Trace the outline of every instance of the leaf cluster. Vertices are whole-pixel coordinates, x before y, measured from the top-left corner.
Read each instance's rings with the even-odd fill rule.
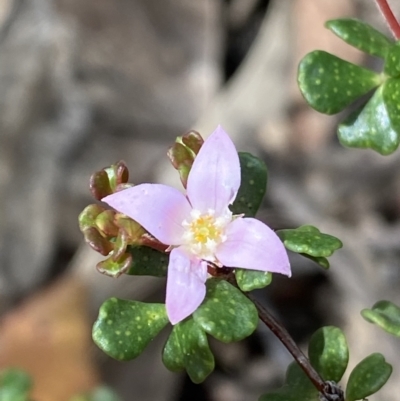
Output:
[[[355,102],[357,108],[338,126],[338,136],[341,143],[347,147],[362,148],[370,148],[384,155],[391,154],[399,147],[400,138],[400,42],[394,42],[369,25],[356,19],[336,19],[327,22],[326,27],[339,37],[350,45],[370,55],[383,59],[384,67],[382,72],[378,73],[351,63],[336,56],[321,50],[314,51],[306,55],[299,64],[298,75],[298,81],[299,87],[304,97],[310,106],[321,113],[330,114],[336,114]]]

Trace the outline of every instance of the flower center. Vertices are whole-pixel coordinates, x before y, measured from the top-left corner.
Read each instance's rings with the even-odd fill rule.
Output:
[[[185,229],[185,232],[183,238],[184,245],[186,245],[191,253],[202,259],[216,262],[215,252],[218,245],[226,240],[225,229],[227,225],[232,219],[232,213],[228,210],[224,215],[216,217],[214,210],[208,210],[205,214],[193,209],[191,212],[191,219],[188,223],[186,219],[182,224]]]

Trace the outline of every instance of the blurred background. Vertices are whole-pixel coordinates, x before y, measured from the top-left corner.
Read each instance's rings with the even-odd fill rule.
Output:
[[[90,174],[123,158],[130,168],[132,182],[178,183],[177,175],[164,155],[176,136],[195,128],[207,137],[220,122],[232,137],[238,149],[253,152],[265,160],[270,171],[269,191],[259,217],[275,229],[311,224],[342,239],[345,246],[332,260],[328,273],[304,259],[293,257],[293,279],[274,277],[272,285],[256,294],[287,327],[295,339],[304,347],[311,333],[322,325],[340,325],[346,333],[351,351],[351,367],[372,352],[382,352],[394,367],[394,374],[380,396],[387,401],[396,400],[395,384],[400,382],[400,342],[363,320],[358,311],[384,298],[400,303],[400,151],[386,158],[369,151],[342,149],[334,133],[338,117],[320,115],[305,104],[296,85],[296,65],[307,52],[319,48],[379,71],[379,61],[368,58],[342,42],[322,26],[327,19],[350,16],[362,18],[384,32],[388,32],[373,0],[0,0],[0,368],[15,366],[27,370],[35,380],[33,398],[37,401],[66,401],[74,394],[86,391],[103,382],[113,387],[124,401],[253,401],[264,391],[280,385],[291,356],[267,330],[260,326],[254,337],[237,344],[224,345],[211,341],[217,364],[215,372],[201,385],[192,385],[185,374],[170,374],[161,363],[161,350],[169,332],[163,332],[136,361],[124,363],[113,361],[98,350],[91,340],[91,328],[101,303],[110,296],[147,301],[164,301],[164,280],[143,277],[123,277],[116,279],[101,276],[94,267],[101,257],[84,244],[77,223],[77,216],[86,205],[93,202],[87,186]],[[400,5],[392,0],[394,10],[400,18]]]

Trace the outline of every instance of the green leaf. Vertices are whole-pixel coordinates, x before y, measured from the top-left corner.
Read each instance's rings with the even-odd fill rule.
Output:
[[[346,339],[342,331],[338,328],[332,326],[329,326],[318,329],[311,337],[308,350],[310,361],[313,366],[318,372],[324,380],[328,380],[336,382],[336,383],[340,381],[347,367],[349,357],[349,353]]]
[[[346,401],[350,401],[361,400],[377,392],[388,380],[392,372],[392,366],[386,362],[383,356],[378,353],[374,353],[362,360],[352,371],[349,378],[346,390]]]
[[[385,74],[386,74],[392,77],[399,77],[400,75],[400,40],[393,45],[391,47],[387,55],[384,70]]]
[[[319,401],[319,394],[318,392],[309,379],[297,364],[295,361],[289,365],[286,375],[285,383],[279,390],[263,395],[259,398],[259,401]]]
[[[323,257],[315,257],[302,253],[301,255],[311,260],[319,265],[323,268],[327,270],[330,266],[330,264],[327,258]]]
[[[349,355],[346,341],[344,336],[340,329],[332,326],[328,326],[320,329],[315,332],[311,338],[309,346],[309,355],[311,363],[325,381],[329,381],[338,382],[341,378],[346,369]],[[320,401],[319,393],[310,380],[295,361],[288,368],[284,385],[276,391],[264,395],[260,397],[259,401]]]
[[[385,58],[388,53],[390,48],[392,45],[392,41],[380,32],[375,29],[371,26],[357,19],[349,19],[345,18],[343,19],[338,19],[326,21],[325,26],[347,43],[360,50],[371,55]]]
[[[193,313],[193,318],[198,325],[207,333],[211,335],[220,341],[227,343],[241,340],[252,334],[256,328],[258,323],[258,313],[253,303],[236,288],[224,280],[212,278],[206,281],[207,291],[205,299],[199,308]]]
[[[165,305],[161,304],[149,304],[136,301],[123,300],[115,298],[111,298],[104,302],[100,309],[98,318],[93,327],[93,337],[94,341],[105,353],[114,358],[120,360],[130,360],[136,358],[164,327],[168,322],[168,318],[166,314]]]
[[[342,247],[342,242],[335,237],[330,235],[321,233],[316,227],[309,225],[304,225],[295,229],[289,229],[277,230],[277,234],[283,242],[286,248],[294,252],[309,255],[316,258],[323,257],[327,257],[332,255],[334,251]]]
[[[369,101],[355,112],[350,115],[343,123],[339,125],[338,132],[339,140],[344,146],[360,148],[370,148],[378,152],[383,155],[387,155],[394,152],[398,148],[400,141],[400,117],[399,113],[400,107],[400,80],[396,79],[388,79],[375,93]]]
[[[136,247],[132,246],[128,246],[127,250],[132,257],[132,261],[127,274],[132,275],[146,275],[158,277],[162,277],[166,276],[167,269],[169,261],[169,255],[146,246],[140,246]]]
[[[163,363],[170,371],[180,371],[186,369],[189,376],[194,383],[200,383],[205,380],[208,375],[213,371],[215,366],[214,357],[209,347],[207,336],[200,326],[190,317],[175,325],[167,341],[163,351]]]
[[[32,382],[30,376],[22,370],[12,368],[4,370],[0,374],[0,401],[28,401],[29,392],[32,386]]]
[[[355,65],[326,52],[317,50],[307,54],[301,61],[299,65],[298,78],[299,87],[304,97],[311,107],[322,113],[329,114],[334,114],[339,112],[372,89],[378,86],[381,82],[381,77],[377,74],[371,71]]]
[[[382,300],[378,302],[373,305],[372,309],[365,309],[361,311],[362,316],[369,322],[373,323],[377,325],[387,332],[396,336],[400,337],[400,308],[396,305],[389,301]]]
[[[242,291],[247,292],[263,288],[269,285],[272,281],[272,275],[270,272],[266,272],[246,269],[235,269],[235,274],[237,283],[239,287]]]
[[[241,169],[241,184],[236,198],[231,207],[232,214],[245,214],[246,217],[254,217],[258,210],[265,194],[267,184],[268,174],[266,166],[264,162],[249,153],[239,152],[239,156]]]
[[[397,140],[400,133],[400,79],[395,79],[391,78],[386,81],[383,86],[383,99],[386,106],[390,124],[397,135]],[[378,116],[377,115],[377,119],[382,117]]]

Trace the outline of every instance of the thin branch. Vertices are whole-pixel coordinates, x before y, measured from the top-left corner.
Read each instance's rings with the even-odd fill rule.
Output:
[[[255,299],[250,293],[242,293],[253,302],[256,307],[260,319],[276,336],[288,350],[316,388],[327,401],[335,399],[338,401],[344,400],[344,396],[343,392],[335,383],[329,382],[325,382],[313,367],[308,359],[299,348],[285,328],[270,314],[268,310]]]
[[[400,40],[400,27],[399,23],[393,13],[387,0],[375,0],[378,7],[379,8],[391,31],[396,40]]]
[[[321,392],[325,389],[324,381],[311,365],[309,361],[299,348],[285,328],[271,315],[267,309],[250,294],[244,293],[256,306],[260,319],[276,336],[283,344],[291,354],[319,391]]]

